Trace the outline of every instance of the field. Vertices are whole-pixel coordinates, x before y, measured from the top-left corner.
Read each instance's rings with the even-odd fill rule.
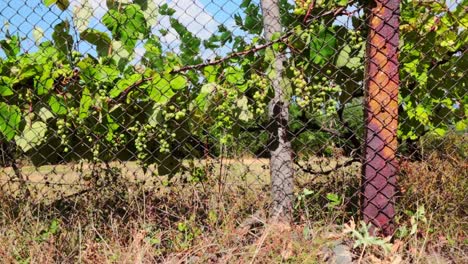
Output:
[[[408,162],[402,164],[401,186],[405,188],[399,201],[404,208],[412,208],[398,213],[399,230],[391,240],[380,238],[366,238],[366,232],[359,221],[357,192],[360,164],[356,162],[330,173],[315,175],[303,172],[298,167],[294,225],[288,226],[270,224],[267,220],[269,203],[268,159],[243,158],[235,159],[187,161],[183,163],[192,173],[180,173],[171,178],[152,175],[157,169],[151,166],[146,173],[134,162],[112,162],[107,165],[83,163],[36,167],[24,165],[20,168],[29,192],[24,192],[19,181],[2,185],[0,256],[4,263],[149,263],[157,262],[174,263],[325,263],[352,260],[357,263],[462,263],[466,261],[467,243],[466,230],[466,194],[452,191],[447,193],[450,187],[466,187],[466,173],[461,163],[448,163]],[[348,159],[322,158],[315,157],[307,161],[309,171],[327,171],[345,163]],[[421,173],[427,177],[442,173],[451,177],[442,177],[446,190],[441,190],[435,183],[425,182],[425,188],[412,188],[421,185]],[[13,168],[3,168],[2,182],[15,177]],[[447,206],[458,201],[458,206]],[[28,195],[29,199],[24,201],[23,195]]]

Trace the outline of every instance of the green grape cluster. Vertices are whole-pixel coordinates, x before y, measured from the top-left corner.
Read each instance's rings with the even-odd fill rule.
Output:
[[[171,151],[170,147],[172,141],[174,141],[176,137],[176,133],[172,132],[170,124],[175,121],[179,121],[186,117],[187,113],[187,109],[180,109],[174,105],[170,104],[160,110],[161,115],[164,121],[157,124],[142,124],[138,121],[136,121],[135,125],[129,128],[128,131],[136,133],[135,146],[138,160],[142,162],[149,157],[150,151],[148,147],[149,142],[153,140],[157,142],[160,153],[170,153]]]
[[[56,121],[57,129],[57,134],[60,138],[60,145],[63,146],[64,146],[64,152],[68,152],[69,150],[69,135],[67,132],[71,127],[71,123],[68,121],[64,119],[59,119]]]
[[[237,93],[233,88],[228,91],[224,91],[227,93],[227,98],[222,101],[215,109],[215,134],[219,137],[222,144],[226,144],[231,141],[232,141],[233,137],[232,135],[232,131],[235,121],[230,113],[233,113],[234,111],[233,107],[235,107],[235,98],[237,98]]]
[[[236,122],[232,114],[238,110],[237,101],[240,95],[239,90],[232,86],[227,85],[225,86],[220,86],[215,95],[210,99],[212,108],[209,115],[210,125],[210,132],[214,137],[219,138],[219,143],[226,144],[233,141],[233,129]]]
[[[348,32],[350,36],[351,43],[349,44],[353,44],[352,48],[356,49],[360,49],[363,44],[363,39],[361,36],[361,31],[359,30],[349,30]]]
[[[324,114],[328,116],[333,115],[336,111],[337,102],[336,99],[341,91],[341,87],[335,84],[326,77],[325,76],[321,77],[317,75],[312,78],[313,80],[309,81],[302,70],[300,68],[290,67],[290,69],[293,73],[294,77],[292,79],[293,86],[295,87],[294,92],[298,106],[307,110],[315,114]],[[326,73],[329,75],[332,73],[329,69]]]
[[[146,159],[148,155],[147,148],[148,139],[147,134],[149,129],[151,129],[151,126],[145,124],[137,134],[137,136],[135,140],[135,145],[137,152],[137,156],[138,160],[142,160]]]
[[[148,156],[147,144],[150,139],[149,134],[152,132],[153,128],[150,124],[143,125],[139,123],[141,122],[137,121],[136,121],[135,125],[131,127],[127,128],[129,132],[134,132],[136,133],[135,144],[136,151],[138,161],[142,161],[146,159]]]
[[[232,116],[227,113],[231,112],[229,103],[225,102],[221,103],[223,104],[220,104],[217,110],[218,114],[216,117],[216,126],[219,127],[226,128],[224,129],[231,127],[233,124],[234,123],[231,117]]]
[[[300,107],[304,108],[310,104],[310,102],[311,96],[310,98],[311,91],[313,87],[308,85],[308,83],[302,71],[297,68],[293,67],[290,67],[290,69],[293,73],[294,77],[292,78],[292,82],[295,88],[294,92],[297,97],[297,102]]]
[[[106,101],[107,99],[107,94],[106,90],[102,89],[99,89],[98,92],[98,100],[101,101]]]
[[[267,99],[269,85],[267,79],[257,74],[251,74],[251,77],[249,81],[249,87],[250,87],[255,90],[253,97],[255,101],[254,105],[249,105],[249,110],[259,115],[265,114],[265,110],[267,105],[266,99]]]
[[[170,143],[176,138],[176,134],[171,131],[169,124],[174,121],[180,121],[187,116],[187,109],[180,109],[175,104],[170,104],[161,110],[161,114],[165,122],[151,128],[151,134],[156,135],[159,146],[159,153],[171,153],[170,147]]]
[[[174,105],[169,105],[167,108],[162,110],[162,115],[164,116],[164,120],[167,121],[169,121],[173,119],[177,121],[179,121],[183,119],[186,115],[187,114],[187,110],[185,109],[180,109],[180,110]]]
[[[98,162],[99,161],[100,149],[100,145],[101,144],[98,143],[94,144],[92,148],[93,160],[94,162]]]
[[[296,6],[293,12],[294,14],[299,15],[305,15],[307,11],[313,0],[295,0]]]
[[[29,89],[27,89],[25,95],[25,100],[30,103],[31,102],[33,101],[33,92]]]

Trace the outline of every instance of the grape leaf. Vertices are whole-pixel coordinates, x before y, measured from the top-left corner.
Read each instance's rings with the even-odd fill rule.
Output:
[[[88,111],[92,104],[93,100],[91,96],[91,94],[88,88],[86,87],[85,87],[82,93],[82,96],[80,100],[79,114],[79,118],[84,119],[88,117],[89,116],[89,112]]]
[[[63,99],[59,98],[56,96],[51,96],[48,103],[51,108],[52,112],[56,113],[57,114],[62,115],[67,113],[67,110],[64,103]]]
[[[25,152],[26,152],[38,146],[43,143],[46,137],[45,137],[47,130],[47,126],[44,122],[40,121],[36,121],[31,124],[27,124],[24,129],[21,135],[15,136],[15,140],[17,145]]]
[[[4,135],[7,140],[11,140],[16,135],[21,119],[21,113],[19,107],[15,106],[12,106],[2,102],[0,102],[0,132]]]

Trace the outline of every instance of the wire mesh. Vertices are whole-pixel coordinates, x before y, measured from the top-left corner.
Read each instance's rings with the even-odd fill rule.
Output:
[[[4,23],[0,36],[0,97],[1,197],[18,205],[25,202],[59,209],[62,218],[69,212],[91,211],[102,216],[119,215],[124,219],[141,206],[153,221],[168,229],[185,224],[196,214],[206,226],[213,226],[210,216],[224,217],[243,218],[270,219],[276,217],[295,223],[328,220],[341,225],[360,218],[386,236],[397,236],[405,222],[405,212],[419,210],[421,205],[433,213],[463,215],[467,200],[456,188],[466,189],[467,110],[466,68],[466,1],[314,1],[287,0],[159,1],[36,0],[32,1],[1,1],[0,18]],[[432,201],[429,195],[445,185],[453,195],[441,191]],[[241,212],[231,213],[225,208],[242,208]]]

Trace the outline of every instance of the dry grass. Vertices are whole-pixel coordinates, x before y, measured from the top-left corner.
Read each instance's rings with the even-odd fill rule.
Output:
[[[456,163],[451,163],[443,157],[434,155],[431,160],[403,163],[400,182],[403,187],[399,205],[406,209],[400,211],[397,219],[400,229],[388,243],[389,251],[372,243],[353,248],[354,243],[360,239],[354,234],[361,232],[359,223],[353,221],[359,217],[357,199],[345,199],[355,194],[359,184],[359,164],[344,168],[325,176],[298,175],[298,197],[302,195],[295,208],[295,222],[289,226],[268,223],[268,161],[254,159],[201,161],[194,166],[206,172],[206,178],[200,183],[178,174],[168,186],[166,177],[156,177],[151,174],[152,168],[145,174],[136,163],[111,163],[112,171],[99,166],[98,181],[83,177],[93,171],[90,165],[76,166],[62,165],[37,168],[25,167],[21,169],[30,182],[30,199],[23,199],[16,184],[4,185],[0,205],[0,259],[2,263],[280,263],[333,263],[339,255],[338,248],[344,248],[343,255],[358,263],[466,263],[467,259],[466,178],[465,160],[455,157]],[[323,169],[327,166],[333,167],[342,160],[313,158],[314,169]],[[338,194],[342,199],[341,204],[332,204],[325,196],[330,193]],[[44,184],[44,175],[55,175],[47,180],[71,185]],[[12,171],[6,168],[1,178],[12,177]],[[313,194],[304,195],[303,188],[314,190]],[[82,190],[89,190],[80,195],[65,197]],[[107,184],[97,185],[103,179]],[[420,213],[423,206],[426,212]],[[77,186],[71,191],[70,186]]]

